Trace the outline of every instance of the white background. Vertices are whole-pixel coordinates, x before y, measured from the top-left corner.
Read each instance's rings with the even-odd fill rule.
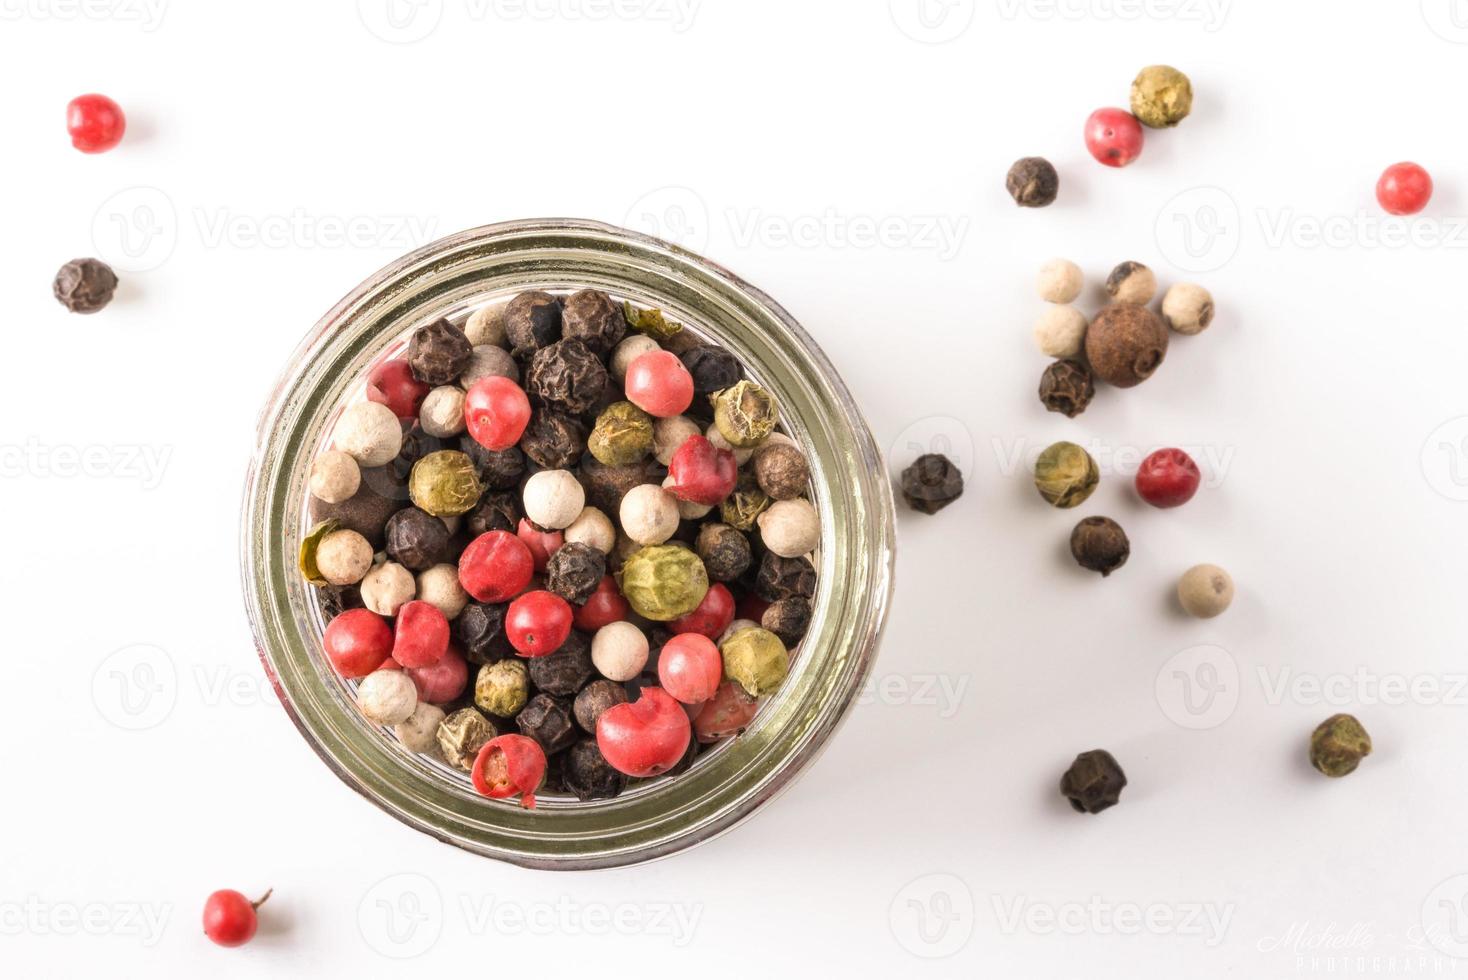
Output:
[[[11,339],[3,377],[4,813],[0,847],[0,959],[8,976],[491,975],[886,975],[1029,977],[1269,977],[1468,973],[1467,883],[1462,535],[1468,528],[1468,333],[1463,304],[1468,178],[1459,97],[1468,78],[1468,11],[1443,0],[1366,3],[1160,0],[930,0],[809,3],[666,0],[423,1],[394,29],[381,2],[165,3],[0,0],[4,319]],[[547,215],[589,216],[664,234],[704,251],[778,297],[832,356],[898,465],[920,448],[948,446],[967,472],[967,494],[935,518],[901,512],[898,587],[874,688],[805,779],[752,822],[712,844],[650,867],[585,875],[534,874],[461,853],[400,826],[333,779],[263,690],[239,595],[236,521],[256,413],[289,353],[318,316],[362,278],[413,246],[482,222]],[[1086,268],[1088,313],[1108,268],[1129,258],[1212,289],[1220,315],[1205,335],[1177,339],[1160,374],[1136,390],[1105,390],[1075,422],[1040,407],[1033,272],[1056,253]],[[1161,61],[1191,74],[1195,114],[1119,172],[1086,157],[1080,127],[1092,108],[1124,104],[1134,72]],[[1090,445],[1107,476],[1078,513],[1048,509],[1029,486],[1029,460],[1059,437]],[[1128,479],[1141,453],[1163,444],[1190,448],[1209,483],[1187,508],[1163,513],[1138,504]],[[1077,751],[1113,750],[1131,778],[1120,806],[1094,818],[1070,812],[1055,783]],[[274,887],[260,936],[246,949],[218,950],[199,934],[202,899],[213,889]],[[1326,781],[1305,760],[1308,731],[1340,708],[1363,719],[1377,752],[1348,780]],[[96,317],[69,316],[48,294],[56,266],[89,253],[114,261],[125,281],[115,304]],[[62,125],[68,98],[105,91],[129,111],[128,140],[100,158],[72,151]],[[1073,521],[1097,512],[1118,518],[1134,542],[1130,564],[1106,581],[1076,569],[1065,550]],[[1439,182],[1430,210],[1412,223],[1384,221],[1371,198],[1376,175],[1397,159],[1419,159]],[[1211,623],[1186,619],[1169,596],[1178,573],[1200,560],[1228,566],[1240,586],[1234,609]],[[1061,201],[1046,211],[1017,210],[1002,190],[1009,163],[1044,154],[1062,171]]]

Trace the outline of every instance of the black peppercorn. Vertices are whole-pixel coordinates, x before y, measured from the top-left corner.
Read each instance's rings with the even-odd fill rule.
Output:
[[[556,696],[569,697],[576,695],[596,675],[590,652],[590,640],[583,634],[573,630],[560,648],[548,655],[531,658],[527,661],[530,680],[539,692]]]
[[[1006,189],[1020,207],[1044,207],[1054,202],[1058,193],[1058,175],[1054,167],[1048,160],[1038,157],[1027,157],[1014,162],[1006,177]]]
[[[466,515],[465,527],[469,534],[474,537],[496,530],[514,533],[517,529],[522,516],[519,507],[517,494],[508,492],[492,492],[484,495],[478,505]]]
[[[565,701],[544,693],[534,695],[516,716],[515,721],[521,733],[537,741],[548,756],[569,747],[577,740],[578,735],[570,704]]]
[[[752,561],[752,553],[749,541],[745,534],[728,525],[719,523],[707,523],[700,528],[695,544],[695,550],[704,563],[709,578],[714,581],[729,582],[737,580],[749,568]]]
[[[80,258],[68,262],[57,272],[53,284],[53,293],[56,299],[71,312],[86,314],[98,312],[109,304],[114,295],[118,280],[112,269],[104,263],[94,258]]]
[[[600,751],[595,739],[582,738],[565,753],[561,769],[561,780],[566,789],[582,801],[613,798],[619,795],[626,786],[626,777],[607,762]]]
[[[328,584],[317,587],[323,615],[328,622],[344,611],[364,606],[358,585],[339,586]]]
[[[413,332],[408,347],[406,357],[415,379],[426,384],[437,386],[453,384],[465,370],[472,356],[472,346],[463,330],[443,318]]]
[[[961,471],[943,454],[923,454],[901,473],[901,492],[904,500],[911,509],[927,514],[935,514],[958,498],[963,493],[963,480]]]
[[[683,352],[680,359],[693,378],[695,395],[706,396],[730,387],[742,380],[744,375],[743,366],[735,356],[725,349],[709,345],[702,345]]]
[[[572,542],[563,545],[550,556],[546,566],[546,589],[575,605],[581,605],[594,593],[607,571],[605,555],[596,548],[581,542]]]
[[[770,602],[776,602],[791,596],[798,596],[809,599],[814,596],[817,576],[814,567],[806,557],[785,558],[768,551],[762,558],[755,584],[755,591],[760,598]]]
[[[548,469],[568,469],[580,460],[586,449],[586,428],[572,416],[554,410],[541,408],[534,410],[518,446],[536,465]]]
[[[394,561],[413,571],[423,571],[445,560],[450,534],[443,521],[415,507],[409,507],[397,512],[387,521],[385,531],[387,555]]]
[[[549,406],[574,414],[581,414],[593,408],[603,396],[608,382],[606,366],[582,340],[568,339],[559,341],[536,352],[529,365],[525,387],[530,396]]]
[[[1098,813],[1116,804],[1122,790],[1127,784],[1126,776],[1113,756],[1105,750],[1093,750],[1079,754],[1060,780],[1060,789],[1077,812]]]
[[[453,635],[464,655],[470,662],[483,665],[493,663],[511,656],[514,652],[503,629],[504,620],[507,604],[488,604],[471,601],[451,623]]]
[[[1076,360],[1057,360],[1047,367],[1042,375],[1039,387],[1039,398],[1049,411],[1062,413],[1069,418],[1073,418],[1084,412],[1094,396],[1094,384],[1089,368]]]
[[[1088,517],[1079,522],[1073,531],[1071,539],[1071,551],[1077,562],[1084,568],[1098,572],[1104,577],[1124,565],[1129,557],[1129,541],[1124,531],[1114,520],[1104,517]]]
[[[588,733],[595,734],[597,721],[602,713],[613,706],[627,702],[628,696],[624,685],[607,679],[597,679],[588,684],[576,695],[573,705],[574,716],[579,726]]]
[[[482,485],[488,490],[509,490],[517,488],[526,471],[525,454],[518,448],[513,446],[503,450],[489,450],[467,435],[459,440],[458,448],[471,458]]]
[[[346,529],[353,530],[363,535],[375,549],[383,545],[385,524],[394,513],[410,504],[406,481],[394,478],[389,466],[363,469],[361,483],[356,493],[341,503],[330,504],[312,495],[309,502],[311,521],[314,525],[334,518]]]
[[[666,472],[649,460],[619,467],[607,466],[589,455],[581,462],[580,478],[586,492],[587,502],[608,515],[618,515],[623,497],[634,487],[648,483],[661,483]]]
[[[538,350],[555,342],[560,338],[562,327],[562,306],[560,300],[547,292],[531,291],[518,295],[506,305],[504,317],[505,331],[515,356],[523,359],[531,356]]]
[[[605,359],[626,333],[627,324],[621,305],[616,303],[602,290],[584,289],[571,294],[564,302],[562,313],[562,338],[582,340],[600,358]]]
[[[772,603],[763,614],[760,626],[773,633],[788,647],[792,647],[799,642],[809,628],[812,612],[809,600],[799,595],[788,597]]]

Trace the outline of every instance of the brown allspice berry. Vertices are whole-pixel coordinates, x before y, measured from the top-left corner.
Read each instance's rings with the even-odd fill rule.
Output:
[[[810,479],[809,465],[803,452],[797,447],[788,443],[775,443],[756,450],[752,463],[758,485],[771,498],[778,501],[800,497],[807,490]]]
[[[1070,544],[1072,555],[1083,568],[1098,572],[1104,577],[1124,565],[1129,557],[1130,550],[1129,541],[1123,529],[1113,519],[1098,516],[1086,518],[1079,522],[1073,531]]]
[[[1094,384],[1090,370],[1085,364],[1076,360],[1057,360],[1047,367],[1041,377],[1038,396],[1048,411],[1061,413],[1070,419],[1083,413],[1090,403],[1094,395]]]
[[[1145,306],[1117,302],[1102,309],[1093,320],[1085,335],[1085,352],[1094,376],[1117,387],[1127,388],[1135,386],[1150,377],[1162,363],[1167,352],[1169,336],[1167,327],[1158,316]]]

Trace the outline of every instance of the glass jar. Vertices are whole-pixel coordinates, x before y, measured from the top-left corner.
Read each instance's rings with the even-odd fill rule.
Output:
[[[747,818],[786,787],[812,762],[855,701],[870,671],[888,605],[895,545],[893,504],[883,459],[855,403],[826,357],[792,318],[767,296],[713,263],[665,242],[607,225],[574,219],[495,224],[443,238],[393,263],[357,287],[319,322],[292,357],[259,420],[257,445],[246,485],[242,531],[243,589],[258,651],[283,705],[308,742],[338,776],[375,804],[416,829],[471,851],[530,867],[564,869],[611,867],[651,860],[710,839]],[[415,328],[445,316],[458,323],[477,306],[530,289],[561,290],[598,287],[618,298],[659,309],[733,352],[779,400],[782,426],[808,452],[813,500],[824,520],[817,558],[819,582],[811,623],[782,688],[763,704],[747,731],[705,754],[683,775],[635,784],[616,799],[586,802],[543,796],[536,811],[476,795],[464,773],[409,751],[358,713],[350,689],[319,650],[323,616],[316,595],[297,570],[297,547],[305,528],[307,472],[343,403],[371,365]]]

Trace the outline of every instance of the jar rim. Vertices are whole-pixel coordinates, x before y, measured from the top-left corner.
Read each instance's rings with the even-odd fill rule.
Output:
[[[355,288],[321,319],[293,353],[258,421],[257,442],[246,482],[241,533],[242,589],[261,662],[291,720],[338,778],[406,824],[461,848],[528,867],[574,869],[623,866],[660,858],[720,835],[749,817],[805,771],[850,712],[870,672],[888,609],[894,571],[895,519],[887,469],[866,421],[826,356],[785,309],[723,267],[676,245],[615,226],[578,219],[542,219],[486,225],[450,235],[390,263]],[[809,454],[815,503],[824,518],[811,626],[784,685],[760,710],[750,728],[694,770],[611,800],[585,803],[549,801],[533,812],[475,795],[465,779],[408,751],[358,713],[348,691],[319,653],[319,618],[293,560],[305,509],[305,473],[347,391],[390,342],[415,326],[527,289],[600,288],[664,310],[731,350],[780,400],[784,425]]]

